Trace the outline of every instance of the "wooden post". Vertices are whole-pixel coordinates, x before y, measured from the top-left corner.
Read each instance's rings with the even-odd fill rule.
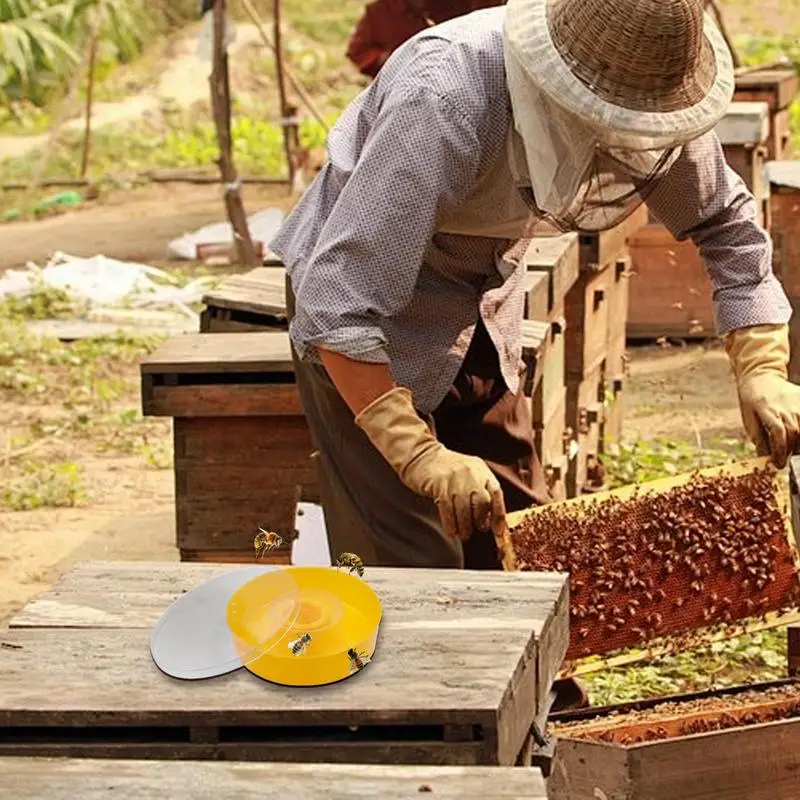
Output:
[[[281,0],[273,0],[273,39],[275,47],[275,54],[276,76],[280,110],[280,119],[284,142],[284,146],[287,162],[289,185],[294,188],[295,168],[295,153],[292,144],[292,134],[290,130],[292,113],[287,102],[284,75],[284,69],[281,39],[281,25],[280,6]]]
[[[88,169],[91,146],[91,122],[93,95],[94,75],[99,30],[94,30],[91,40],[88,59],[87,78],[87,90],[85,110],[85,127],[80,177],[85,178]]]
[[[235,167],[233,163],[230,118],[230,96],[226,28],[227,23],[226,0],[216,0],[213,9],[213,65],[210,79],[211,101],[218,139],[220,154],[218,162],[223,183],[226,209],[233,230],[235,243],[239,261],[242,265],[256,266],[258,262],[248,228],[246,216],[241,198]]]

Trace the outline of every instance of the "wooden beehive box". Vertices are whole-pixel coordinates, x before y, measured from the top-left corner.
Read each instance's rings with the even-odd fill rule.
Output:
[[[268,329],[286,330],[288,326],[285,293],[286,270],[279,266],[256,268],[245,273],[232,275],[226,278],[215,288],[204,295],[202,301],[206,306],[201,315],[200,332],[244,332]]]
[[[508,767],[413,766],[315,763],[311,764],[274,763],[133,761],[113,759],[17,758],[0,758],[0,769],[8,785],[14,785],[14,800],[65,800],[98,798],[112,792],[115,800],[151,800],[159,797],[180,800],[190,797],[219,800],[242,800],[251,796],[264,799],[318,800],[323,796],[332,800],[403,800],[429,793],[439,797],[480,797],[484,800],[546,800],[545,785],[539,770]]]
[[[734,101],[761,102],[768,104],[770,119],[770,134],[767,140],[767,160],[781,160],[788,157],[791,137],[789,107],[800,91],[800,80],[794,66],[788,65],[784,67],[772,67],[750,70],[737,76]]]
[[[661,337],[692,339],[714,338],[715,324],[710,284],[704,263],[691,239],[678,242],[663,225],[652,219],[650,223],[634,233],[629,242],[633,276],[630,285],[630,308],[627,326],[627,339],[657,339]],[[769,111],[766,102],[731,103],[730,111],[717,127],[717,132],[730,165],[742,178],[757,200],[759,221],[769,229],[770,221],[769,186],[762,178],[769,130]]]
[[[298,687],[272,685],[241,668],[219,677],[195,681],[171,679],[157,668],[149,652],[150,633],[168,607],[184,593],[232,568],[224,565],[173,563],[114,562],[74,566],[53,588],[21,610],[3,636],[3,668],[0,672],[0,755],[170,759],[417,765],[496,766],[531,765],[529,728],[545,709],[552,683],[562,663],[568,637],[568,585],[564,575],[407,568],[366,568],[363,578],[379,596],[383,616],[373,659],[360,673],[334,686]]]
[[[526,271],[524,276],[526,297],[525,318],[529,329],[539,335],[541,342],[539,346],[537,380],[530,388],[535,444],[551,494],[556,499],[566,498],[566,478],[568,467],[568,448],[574,434],[566,426],[566,333],[565,302],[567,294],[578,278],[579,270],[579,244],[577,234],[568,234],[563,236],[537,237],[530,241],[523,259]]]
[[[573,431],[577,447],[577,456],[570,460],[567,481],[567,496],[574,497],[584,492],[600,490],[604,483],[602,457],[607,439],[618,439],[622,435],[626,329],[629,301],[629,258],[627,241],[647,222],[648,209],[643,205],[622,223],[609,231],[580,237],[580,275],[567,294],[565,305],[566,329],[566,409],[567,427]]]
[[[772,218],[773,266],[793,307],[793,317],[790,321],[790,342],[791,348],[790,377],[793,382],[800,382],[800,161],[782,161],[768,164],[768,174],[770,185]]]
[[[608,800],[795,800],[798,795],[798,772],[800,765],[800,686],[794,681],[681,696],[550,717],[557,740],[547,789],[550,800],[585,800],[593,798]]]
[[[249,561],[254,557],[253,539],[259,528],[279,533],[285,544],[271,556],[288,564],[298,500],[316,501],[317,483],[312,444],[296,387],[288,334],[280,330],[258,333],[243,333],[235,337],[201,333],[170,339],[141,363],[142,414],[173,418],[177,540],[182,560]]]

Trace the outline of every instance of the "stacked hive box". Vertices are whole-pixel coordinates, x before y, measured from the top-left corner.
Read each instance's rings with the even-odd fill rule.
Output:
[[[288,335],[285,331],[242,333],[235,337],[200,333],[169,340],[141,363],[142,406],[144,415],[173,417],[177,544],[182,561],[247,562],[254,558],[253,540],[259,528],[279,533],[285,544],[269,558],[280,563],[289,563],[298,500],[316,500],[317,482],[310,438],[294,378]]]
[[[678,242],[665,227],[652,219],[649,223],[631,238],[630,248],[635,279],[631,284],[630,297],[631,308],[627,333],[630,339],[652,339],[664,336],[687,338],[707,338],[713,336],[715,328],[710,284],[705,267],[697,249],[691,240]],[[765,102],[732,103],[728,114],[716,128],[728,162],[742,178],[757,200],[759,221],[769,229],[770,222],[769,187],[762,177],[770,134],[769,108]]]
[[[800,161],[778,161],[768,164],[768,174],[770,183],[774,271],[781,281],[794,311],[790,326],[791,359],[790,368],[790,379],[795,382],[800,382]]]
[[[791,137],[789,107],[800,90],[800,78],[792,66],[757,69],[740,74],[736,80],[735,101],[754,102],[762,102],[768,104],[770,120],[770,133],[766,145],[766,158],[771,161],[782,160],[789,157],[789,145]]]
[[[566,355],[565,359],[567,427],[574,430],[578,447],[576,457],[571,459],[567,475],[567,495],[571,497],[604,487],[602,456],[607,441],[620,439],[623,419],[623,392],[626,372],[625,346],[629,299],[630,258],[627,243],[629,238],[646,223],[648,211],[643,205],[616,228],[601,233],[580,236],[580,275],[567,293],[565,305],[566,325]]]
[[[579,268],[579,244],[577,234],[563,235],[531,239],[523,256],[525,303],[523,330],[523,356],[530,366],[536,365],[524,390],[531,400],[535,444],[551,493],[556,500],[567,497],[567,479],[570,441],[574,438],[566,423],[565,341],[566,337],[565,305],[567,294],[578,278]]]

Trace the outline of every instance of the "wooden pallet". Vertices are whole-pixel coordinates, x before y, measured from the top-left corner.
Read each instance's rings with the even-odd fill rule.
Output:
[[[202,301],[206,307],[201,314],[201,332],[243,332],[269,329],[286,330],[288,326],[285,293],[286,270],[282,266],[256,268],[245,273],[232,275],[226,278],[214,289],[203,296]]]
[[[378,594],[384,609],[375,660],[360,674],[335,686],[297,688],[273,686],[242,669],[222,677],[199,681],[176,681],[161,673],[151,659],[148,644],[151,629],[175,598],[232,567],[198,563],[121,563],[79,565],[14,618],[4,634],[0,678],[0,755],[265,761],[512,766],[530,762],[529,730],[563,661],[568,639],[568,590],[565,575],[367,567],[364,577]]]
[[[169,340],[141,362],[142,405],[143,415],[173,417],[177,542],[183,560],[250,561],[254,555],[253,540],[259,528],[277,532],[285,543],[269,557],[277,563],[289,563],[297,503],[301,500],[317,502],[317,478],[313,447],[295,382],[288,332],[267,331],[230,337],[213,334],[194,334]]]
[[[160,761],[26,758],[0,758],[0,771],[7,786],[13,786],[14,800],[88,800],[109,795],[118,800],[248,800],[317,800],[321,797],[331,800],[406,800],[431,793],[433,797],[457,798],[480,797],[484,800],[546,800],[545,785],[539,770],[507,767],[393,766],[353,764],[332,764],[173,762]]]

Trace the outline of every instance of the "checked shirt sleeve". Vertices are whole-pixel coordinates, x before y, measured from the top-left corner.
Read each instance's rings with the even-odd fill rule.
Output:
[[[357,360],[379,363],[389,363],[381,321],[402,312],[412,297],[424,256],[435,230],[438,216],[461,202],[475,181],[481,149],[473,124],[447,100],[426,87],[394,90],[384,101],[359,154],[322,229],[299,285],[295,287],[297,307],[290,333],[301,358],[307,358],[319,345]],[[350,141],[337,142],[337,133],[332,131],[330,145],[332,168],[331,181],[341,179],[343,172],[337,168],[337,151],[346,162]]]
[[[661,179],[646,202],[653,213],[678,240],[689,238],[695,243],[704,262],[711,282],[718,336],[722,336],[737,328],[766,324],[784,324],[791,317],[791,308],[781,285],[772,270],[772,246],[769,235],[758,222],[755,200],[740,177],[727,163],[717,135],[712,131],[687,145],[667,175]]]

